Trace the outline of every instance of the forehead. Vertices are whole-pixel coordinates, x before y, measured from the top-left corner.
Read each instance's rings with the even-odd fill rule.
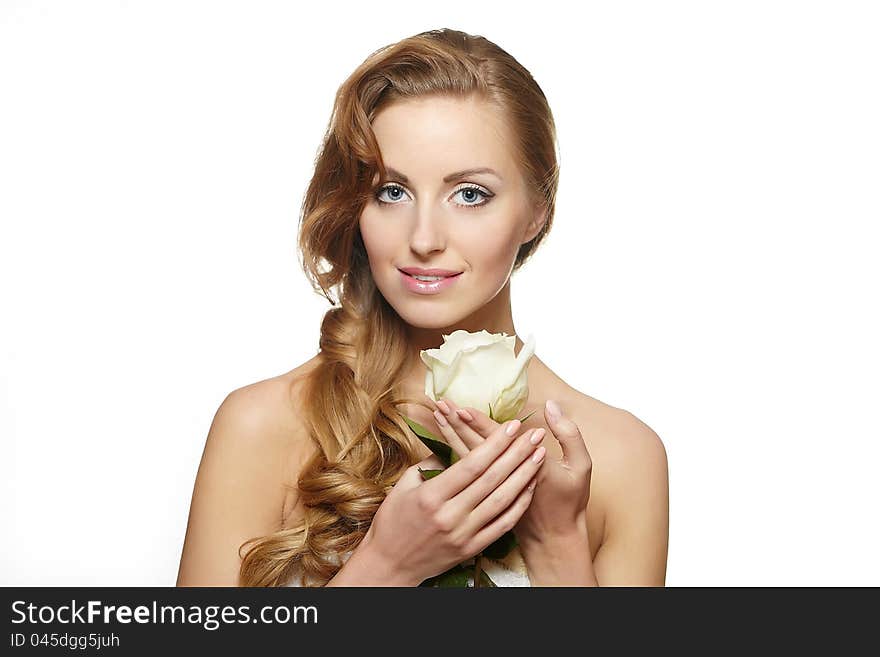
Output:
[[[439,179],[451,172],[478,166],[494,168],[506,181],[515,178],[516,164],[512,155],[510,132],[499,110],[484,100],[472,97],[460,98],[445,96],[397,100],[383,109],[374,118],[372,125],[385,164],[402,172],[412,180]]]

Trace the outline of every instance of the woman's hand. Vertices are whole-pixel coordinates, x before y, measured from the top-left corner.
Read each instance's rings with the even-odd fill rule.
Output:
[[[561,446],[563,454],[561,459],[545,459],[536,476],[537,483],[532,502],[513,530],[520,541],[540,541],[559,536],[569,536],[576,530],[586,531],[586,507],[589,500],[592,462],[578,427],[572,420],[562,415],[555,417],[550,413],[549,404],[545,408],[545,417],[552,433]],[[458,409],[448,398],[437,403],[438,410],[434,414],[443,435],[447,442],[460,456],[464,456],[481,445],[500,425],[475,408]],[[445,412],[444,404],[450,412]]]
[[[356,552],[363,550],[370,556],[363,560],[386,572],[394,572],[397,581],[417,586],[426,579],[439,574],[477,554],[514,527],[531,502],[536,474],[541,464],[532,458],[538,450],[543,456],[543,449],[529,441],[531,430],[517,436],[521,422],[513,420],[488,431],[485,438],[458,461],[434,477],[424,481],[418,469],[439,469],[444,465],[434,455],[407,469],[380,505],[366,534]]]

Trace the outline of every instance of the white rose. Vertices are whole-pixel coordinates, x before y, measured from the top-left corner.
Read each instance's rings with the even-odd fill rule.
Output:
[[[491,334],[485,330],[475,333],[457,329],[450,335],[443,335],[444,344],[437,348],[420,351],[420,357],[427,367],[425,386],[425,394],[436,402],[441,398],[449,398],[460,407],[471,407],[482,411],[499,424],[515,418],[528,399],[527,365],[534,352],[535,342],[531,334],[519,354],[514,354],[516,338],[505,333]]]

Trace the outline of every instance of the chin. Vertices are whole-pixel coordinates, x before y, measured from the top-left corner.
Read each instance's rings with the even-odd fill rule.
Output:
[[[411,327],[415,329],[432,330],[440,330],[445,329],[451,325],[453,325],[457,322],[432,322],[410,321],[403,317],[401,318]]]
[[[420,329],[437,330],[456,325],[467,317],[467,313],[463,313],[455,308],[445,307],[441,304],[437,304],[435,300],[427,296],[424,300],[418,299],[409,299],[401,303],[390,303],[402,320],[411,327]]]
[[[445,313],[438,313],[432,309],[427,311],[411,310],[408,312],[398,312],[399,316],[409,325],[414,328],[427,329],[441,329],[451,325],[455,324],[458,319],[458,315],[447,317]]]

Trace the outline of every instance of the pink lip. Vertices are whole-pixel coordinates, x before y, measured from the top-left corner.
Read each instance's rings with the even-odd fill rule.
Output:
[[[461,271],[457,271],[434,268],[427,269],[416,267],[404,267],[399,269],[404,272],[411,275],[432,276],[454,276],[461,273]]]
[[[420,281],[411,276],[403,271],[399,270],[405,287],[414,293],[427,295],[436,294],[448,288],[454,284],[460,276],[460,274],[446,277],[440,280],[427,282]]]

